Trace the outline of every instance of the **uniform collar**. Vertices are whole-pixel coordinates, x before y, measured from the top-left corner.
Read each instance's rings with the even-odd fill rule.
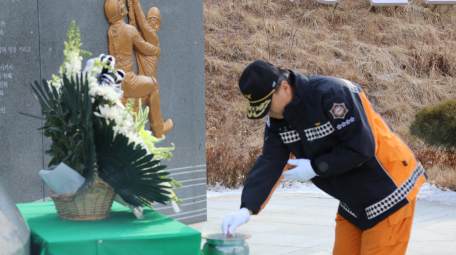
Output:
[[[291,120],[295,114],[296,110],[301,107],[302,107],[301,101],[306,100],[309,95],[310,89],[309,91],[308,82],[309,81],[308,77],[301,74],[293,70],[290,70],[290,75],[292,75],[295,83],[294,100],[287,105],[283,114],[284,118],[286,119],[289,124],[289,120]]]

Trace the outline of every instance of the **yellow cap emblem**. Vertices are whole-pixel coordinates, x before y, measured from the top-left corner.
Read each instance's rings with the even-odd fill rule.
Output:
[[[251,99],[251,94],[247,95],[244,96],[247,97],[249,99]]]

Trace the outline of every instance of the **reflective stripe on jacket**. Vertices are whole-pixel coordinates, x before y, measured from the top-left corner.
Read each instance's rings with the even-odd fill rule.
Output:
[[[249,174],[242,195],[241,207],[246,207],[256,214],[265,206],[281,178],[291,153],[298,158],[310,159],[313,167],[318,176],[312,179],[315,185],[340,201],[338,213],[360,229],[364,230],[372,227],[414,199],[427,177],[423,167],[409,148],[376,111],[359,85],[343,79],[321,76],[304,76],[292,70],[290,76],[295,82],[295,98],[285,109],[283,121],[269,117],[265,128],[263,152],[256,161]]]

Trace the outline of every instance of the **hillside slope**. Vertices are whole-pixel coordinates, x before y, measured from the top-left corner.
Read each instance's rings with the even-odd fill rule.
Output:
[[[264,120],[250,121],[245,118],[246,103],[237,86],[238,78],[247,64],[258,59],[267,60],[279,66],[296,70],[305,75],[323,75],[344,78],[360,84],[378,111],[414,150],[430,173],[432,178],[443,185],[456,187],[456,158],[428,148],[419,141],[410,139],[407,127],[419,107],[455,97],[456,91],[456,9],[451,6],[430,6],[425,4],[425,0],[411,0],[411,5],[404,7],[371,7],[368,0],[343,0],[337,7],[320,4],[314,0],[204,0],[205,63],[206,81],[206,118],[208,183],[222,182],[228,186],[234,186],[242,182],[257,156],[261,151]]]

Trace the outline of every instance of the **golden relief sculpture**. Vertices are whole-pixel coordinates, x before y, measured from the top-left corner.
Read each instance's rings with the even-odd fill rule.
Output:
[[[109,54],[115,57],[115,68],[124,70],[126,75],[122,85],[123,94],[122,103],[125,105],[128,100],[135,102],[134,110],[138,113],[139,101],[149,107],[149,118],[151,125],[151,129],[156,137],[160,138],[172,129],[173,124],[170,118],[163,121],[160,107],[159,88],[157,80],[157,66],[161,51],[158,38],[157,33],[161,25],[161,15],[159,10],[154,7],[150,8],[146,18],[138,0],[128,0],[128,12],[126,8],[126,0],[105,0],[105,14],[110,25],[108,32]],[[133,50],[135,51],[138,69],[138,74],[135,74],[133,68]],[[126,24],[124,20],[127,13],[129,16],[129,24]]]

